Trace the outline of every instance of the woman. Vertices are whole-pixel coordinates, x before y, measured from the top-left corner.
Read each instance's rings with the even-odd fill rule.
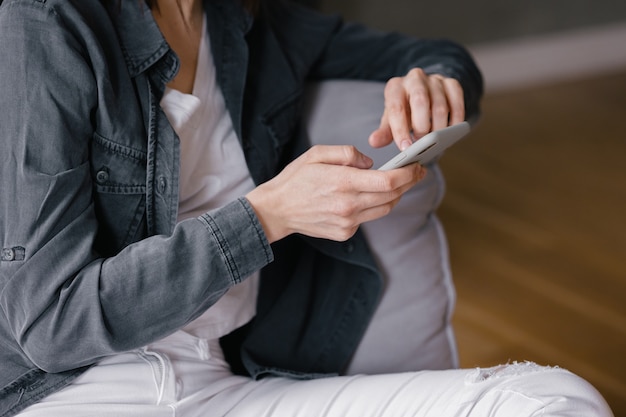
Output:
[[[481,371],[458,370],[360,377],[314,378],[340,373],[348,363],[374,311],[380,292],[380,276],[357,226],[387,214],[402,195],[425,176],[424,168],[414,165],[388,172],[369,170],[372,161],[349,145],[310,148],[298,131],[299,106],[305,80],[331,78],[387,79],[385,114],[369,142],[378,147],[394,141],[401,150],[419,135],[476,114],[481,88],[480,75],[464,50],[449,42],[417,41],[394,35],[381,35],[277,1],[242,5],[232,0],[180,1],[4,0],[0,8],[0,83],[0,138],[2,145],[2,251],[0,415],[40,416],[281,415],[367,415],[372,412],[395,416],[403,409],[419,415],[485,415],[536,415],[611,415],[600,396],[585,382],[565,371],[526,364]],[[340,241],[350,241],[350,250],[341,251]]]

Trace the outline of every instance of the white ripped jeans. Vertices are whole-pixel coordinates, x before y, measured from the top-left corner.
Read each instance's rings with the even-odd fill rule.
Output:
[[[207,341],[181,331],[147,348],[107,358],[78,378],[74,383],[24,411],[20,417],[209,417],[213,416],[270,417],[320,416],[355,417],[379,416],[486,417],[538,416],[581,417],[609,417],[612,413],[598,392],[584,380],[563,369],[542,367],[532,363],[519,363],[486,369],[427,371],[368,376],[359,375],[300,381],[283,378],[269,378],[258,381],[231,374],[216,340]]]
[[[439,223],[431,210],[440,198],[442,180],[438,169],[433,167],[421,185],[405,195],[392,216],[365,225],[365,231],[387,281],[382,301],[348,369],[349,376],[303,381],[280,378],[269,378],[258,381],[231,374],[217,340],[205,340],[182,331],[145,348],[105,359],[68,386],[23,411],[19,417],[236,417],[319,417],[323,416],[358,417],[376,416],[483,417],[610,417],[612,413],[599,393],[584,380],[563,369],[542,367],[531,363],[512,364],[494,368],[458,370],[455,345],[450,321],[454,299],[454,290],[449,272],[445,237]],[[432,369],[428,371],[404,372],[417,369]]]
[[[350,376],[304,381],[270,377],[259,381],[231,374],[217,340],[205,340],[182,331],[145,348],[105,359],[68,386],[23,411],[19,417],[231,417],[412,416],[447,417],[451,416],[484,417],[610,417],[612,413],[599,393],[584,380],[563,369],[542,367],[531,363],[512,364],[494,368],[458,370],[455,345],[450,321],[454,299],[454,290],[449,273],[445,237],[437,220],[430,210],[440,197],[440,173],[434,167],[421,185],[407,194],[396,208],[395,215],[365,225],[372,249],[387,280],[384,296],[371,324],[348,369]],[[449,369],[414,372],[403,372],[416,369]],[[396,373],[365,376],[383,372]]]

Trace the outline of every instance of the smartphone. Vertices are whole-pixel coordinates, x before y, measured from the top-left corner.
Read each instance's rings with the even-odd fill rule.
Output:
[[[469,122],[465,121],[464,122],[443,128],[429,133],[416,141],[410,146],[398,154],[380,167],[379,170],[389,170],[402,167],[408,164],[417,162],[423,165],[428,163],[440,155],[446,149],[467,135],[471,129]]]

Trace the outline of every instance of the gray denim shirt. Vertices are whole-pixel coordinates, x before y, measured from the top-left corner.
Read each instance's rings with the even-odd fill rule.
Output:
[[[343,243],[292,236],[270,247],[253,211],[244,197],[220,209],[177,224],[179,141],[159,105],[165,84],[177,73],[178,61],[158,30],[149,10],[132,0],[123,0],[110,11],[98,0],[0,0],[0,260],[0,416],[9,416],[62,387],[102,357],[137,348],[172,333],[206,311],[227,289],[263,268],[257,319],[222,343],[234,370],[256,377],[279,374],[305,377],[340,372],[355,348],[377,303],[381,279],[361,233]],[[378,34],[277,1],[267,0],[255,20],[231,0],[206,0],[205,5],[217,76],[254,180],[258,183],[268,180],[307,146],[298,118],[305,81],[318,78],[357,78],[383,80],[417,66],[454,77],[463,82],[469,114],[477,110],[482,87],[481,75],[464,49],[445,41],[418,41],[391,34]]]

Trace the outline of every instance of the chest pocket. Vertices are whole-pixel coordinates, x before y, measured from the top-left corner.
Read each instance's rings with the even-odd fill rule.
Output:
[[[128,147],[105,138],[95,132],[91,147],[91,165],[94,188],[94,198],[98,220],[103,226],[99,231],[96,245],[98,250],[104,255],[110,256],[118,252],[125,246],[143,237],[145,233],[146,170],[147,155],[145,151]]]

